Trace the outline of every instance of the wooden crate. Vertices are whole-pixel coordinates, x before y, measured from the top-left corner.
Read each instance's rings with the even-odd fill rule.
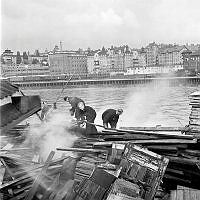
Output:
[[[169,161],[168,159],[162,156],[148,150],[135,145],[130,143],[128,143],[125,147],[124,153],[120,164],[119,167],[122,167],[121,176],[123,178],[140,185],[141,187],[141,197],[145,199],[146,200],[152,200],[161,181]]]

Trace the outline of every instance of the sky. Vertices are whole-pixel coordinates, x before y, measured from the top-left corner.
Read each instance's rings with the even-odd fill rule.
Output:
[[[102,48],[102,46],[109,47],[112,45],[117,46],[127,44],[133,48],[139,48],[147,46],[151,42],[161,43],[194,44],[200,43],[200,0],[1,0],[1,52],[8,48],[15,52],[18,51],[33,51],[37,49],[42,52],[46,49],[51,50],[62,41],[63,50],[77,50],[78,48],[87,49],[87,48],[96,49]]]

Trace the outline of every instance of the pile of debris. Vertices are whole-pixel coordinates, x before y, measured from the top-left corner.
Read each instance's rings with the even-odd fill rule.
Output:
[[[120,159],[117,157],[113,157],[115,149],[107,149],[107,150],[88,148],[67,148],[69,149],[58,148],[58,151],[69,151],[76,152],[75,157],[63,156],[58,159],[53,159],[55,152],[53,151],[50,153],[45,163],[40,163],[28,162],[28,160],[20,160],[15,154],[15,157],[11,154],[9,150],[1,154],[1,160],[5,169],[4,172],[2,184],[0,186],[1,199],[55,199],[55,200],[62,199],[70,200],[87,199],[109,199],[153,199],[156,194],[160,189],[159,187],[168,163],[168,159],[162,156],[130,143],[125,145],[124,151]],[[21,150],[14,149],[10,151],[23,151]]]
[[[146,148],[151,151],[163,156],[169,159],[169,163],[163,180],[165,184],[168,189],[174,189],[178,185],[182,185],[194,188],[200,189],[200,170],[199,172],[200,164],[200,144],[199,140],[195,135],[183,134],[183,128],[178,128],[168,129],[168,133],[165,129],[154,127],[149,127],[149,131],[146,127],[145,130],[135,130],[138,128],[125,128],[116,130],[115,129],[116,135],[102,136],[104,139],[104,141],[94,142],[86,142],[87,145],[91,145],[95,148],[106,148],[104,147],[115,149],[114,151],[113,149],[114,155],[120,158],[121,154],[124,152],[125,144],[130,143]],[[104,131],[108,133],[108,130]],[[116,134],[120,133],[120,135]]]
[[[1,161],[0,176],[1,183],[0,190],[1,199],[57,199],[75,200],[82,199],[88,200],[97,199],[105,199],[109,200],[114,199],[143,199],[147,200],[156,199],[170,198],[170,190],[172,196],[179,185],[194,189],[200,189],[199,181],[200,177],[199,143],[195,135],[182,134],[184,128],[173,128],[170,133],[166,133],[166,127],[151,127],[138,130],[129,128],[115,129],[116,135],[113,135],[114,130],[105,130],[103,135],[99,138],[81,138],[75,142],[73,148],[57,148],[57,151],[63,152],[62,157],[53,160],[55,152],[51,152],[45,162],[39,161],[33,161],[34,154],[32,150],[27,147],[21,148],[14,147],[10,149],[1,149],[0,157]],[[68,151],[73,152],[73,156],[66,156]],[[107,132],[113,133],[105,135]],[[155,129],[159,129],[156,133]]]
[[[171,200],[182,199],[190,199],[191,194],[193,199],[198,199],[200,184],[200,143],[199,139],[200,131],[200,125],[199,121],[200,117],[200,93],[193,93],[191,96],[192,111],[190,117],[189,127],[123,127],[119,129],[105,129],[93,138],[80,137],[74,144],[72,148],[68,148],[58,147],[55,151],[51,151],[45,162],[39,157],[37,149],[33,149],[29,146],[8,145],[12,142],[12,137],[20,143],[26,134],[27,127],[17,124],[41,109],[40,98],[36,97],[14,97],[9,105],[18,109],[22,115],[15,117],[11,115],[1,124],[2,136],[5,142],[1,142],[0,157],[0,199],[5,200],[18,200],[22,199],[29,200],[33,199],[40,200],[137,200],[169,199]],[[3,89],[4,93],[3,98],[16,92],[17,88],[11,86],[6,83]],[[1,108],[1,112],[6,111],[8,107],[7,103]],[[55,158],[55,152],[62,152],[62,156]],[[6,92],[8,85],[10,88],[11,92]],[[30,104],[30,102],[35,102],[35,104]]]

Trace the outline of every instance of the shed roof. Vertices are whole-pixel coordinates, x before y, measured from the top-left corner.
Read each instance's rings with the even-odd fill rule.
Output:
[[[16,92],[20,90],[19,89],[16,85],[13,85],[6,80],[5,79],[1,79],[0,82],[0,99],[2,99],[6,97],[10,96]]]

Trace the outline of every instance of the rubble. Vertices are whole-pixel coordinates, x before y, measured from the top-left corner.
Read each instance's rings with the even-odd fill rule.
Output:
[[[22,138],[26,137],[27,126],[17,125],[8,130],[7,135],[5,135],[3,145],[0,150],[0,198],[3,200],[17,200],[22,199],[29,200],[33,199],[40,200],[48,199],[53,200],[132,200],[157,200],[172,199],[170,200],[183,199],[186,195],[190,200],[190,194],[194,196],[199,194],[200,184],[200,159],[199,125],[194,120],[198,113],[197,109],[199,105],[200,95],[196,93],[192,95],[192,111],[190,117],[189,127],[123,127],[119,129],[105,129],[98,135],[93,138],[79,137],[74,143],[73,147],[67,148],[62,146],[50,152],[45,162],[40,157],[38,153],[30,146],[12,145],[12,138]],[[64,153],[58,158],[55,158],[55,152],[60,152]],[[71,152],[70,156],[66,153]]]

